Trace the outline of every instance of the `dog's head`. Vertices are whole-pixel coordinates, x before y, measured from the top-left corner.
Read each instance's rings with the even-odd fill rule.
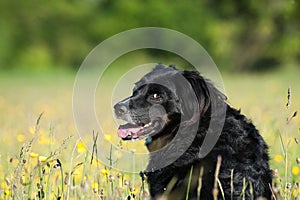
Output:
[[[173,67],[165,67],[162,65],[158,65],[154,70],[147,74],[139,81],[135,85],[132,96],[129,97],[118,103],[114,106],[116,117],[127,122],[126,124],[120,126],[118,130],[118,136],[124,140],[138,140],[150,136],[155,138],[164,135],[171,134],[174,136],[179,125],[193,123],[195,122],[209,110],[212,99],[219,98],[216,96],[222,96],[222,94],[196,72],[178,70]],[[214,91],[213,94],[209,91]]]

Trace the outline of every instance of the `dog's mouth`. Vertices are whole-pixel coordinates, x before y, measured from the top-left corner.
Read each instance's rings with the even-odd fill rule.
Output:
[[[118,136],[124,140],[137,140],[142,139],[149,136],[153,135],[158,129],[160,125],[161,124],[157,121],[152,121],[154,122],[150,122],[144,125],[138,125],[129,123],[122,125],[119,126],[118,131]]]

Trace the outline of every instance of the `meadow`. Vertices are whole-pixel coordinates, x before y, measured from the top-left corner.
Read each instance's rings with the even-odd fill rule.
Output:
[[[52,71],[48,73],[36,73],[0,72],[0,135],[1,139],[0,152],[0,199],[138,199],[144,199],[149,196],[147,186],[144,179],[137,174],[125,172],[113,166],[111,162],[114,158],[123,155],[115,154],[109,154],[105,162],[98,160],[95,152],[89,153],[88,149],[93,149],[92,145],[87,147],[78,134],[73,120],[72,105],[72,95],[75,72],[61,71]],[[296,112],[300,110],[300,89],[299,78],[300,68],[287,67],[276,71],[265,73],[238,74],[225,72],[222,75],[229,103],[251,119],[256,126],[270,147],[271,166],[274,176],[274,193],[280,193],[283,199],[299,199],[300,195],[299,183],[300,179],[300,149],[299,145],[300,129],[300,119]],[[108,144],[117,145],[134,153],[144,151],[142,144],[135,145],[119,141],[117,137],[115,126],[104,131],[104,139]],[[100,107],[107,115],[111,115],[111,105]],[[101,95],[106,96],[105,90]]]

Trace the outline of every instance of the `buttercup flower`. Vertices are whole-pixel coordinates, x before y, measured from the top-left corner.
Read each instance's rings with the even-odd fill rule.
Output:
[[[43,156],[39,156],[39,161],[42,162],[46,162],[48,158],[49,157]]]
[[[86,152],[86,148],[82,141],[79,141],[77,145],[77,152],[80,153],[85,153]]]
[[[281,155],[276,155],[274,158],[275,162],[281,162],[283,160],[283,156]]]
[[[29,156],[32,158],[36,158],[40,155],[34,152],[30,152],[32,153],[29,153]]]
[[[292,169],[292,174],[294,175],[298,175],[300,171],[299,167],[297,166],[293,166]]]

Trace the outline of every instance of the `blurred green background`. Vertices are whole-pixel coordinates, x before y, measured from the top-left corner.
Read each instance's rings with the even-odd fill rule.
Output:
[[[226,71],[264,71],[283,67],[300,65],[300,3],[296,0],[277,0],[255,1],[224,0],[184,1],[175,0],[171,1],[145,0],[94,0],[50,1],[26,0],[28,1],[0,0],[0,69],[5,70],[27,69],[34,70],[39,70],[55,68],[78,69],[87,54],[102,41],[111,36],[125,30],[140,27],[155,26],[173,29],[188,35],[198,41],[211,55],[219,68]],[[157,56],[157,54],[146,51],[146,56]],[[162,56],[168,57],[168,53]]]
[[[278,174],[286,179],[279,185],[284,189],[286,183],[300,183],[300,167],[297,159],[300,154],[300,116],[291,117],[295,111],[300,111],[300,86],[299,82],[300,66],[300,0],[267,0],[263,1],[217,0],[192,1],[166,0],[49,0],[45,1],[31,0],[0,0],[0,136],[2,140],[0,151],[0,182],[15,171],[11,164],[10,160],[17,158],[24,143],[38,137],[30,150],[44,156],[50,155],[68,136],[74,136],[67,144],[67,150],[62,151],[59,159],[68,166],[70,162],[70,156],[76,146],[76,142],[79,136],[73,119],[72,94],[76,73],[88,53],[101,42],[110,37],[128,29],[153,26],[173,29],[191,37],[200,43],[212,57],[221,72],[229,104],[238,109],[254,123],[270,147],[271,165],[272,169],[278,169]],[[113,118],[112,96],[119,93],[115,88],[120,85],[124,87],[118,80],[131,67],[146,63],[155,63],[174,64],[180,68],[190,67],[186,61],[173,54],[158,50],[139,50],[119,57],[106,71],[95,92],[95,112],[103,125],[103,133],[108,135],[113,145],[118,144],[117,125]],[[145,150],[142,140],[139,146],[135,143],[124,143],[124,149]],[[44,114],[40,122],[38,134],[34,134],[36,118],[43,112]],[[287,107],[287,89],[291,88],[291,105]],[[80,153],[73,164],[84,161],[84,154]],[[144,74],[136,74],[136,80],[128,79],[134,83]],[[125,90],[129,96],[133,84]],[[0,197],[4,188],[0,186]],[[117,97],[121,99],[127,96]]]

